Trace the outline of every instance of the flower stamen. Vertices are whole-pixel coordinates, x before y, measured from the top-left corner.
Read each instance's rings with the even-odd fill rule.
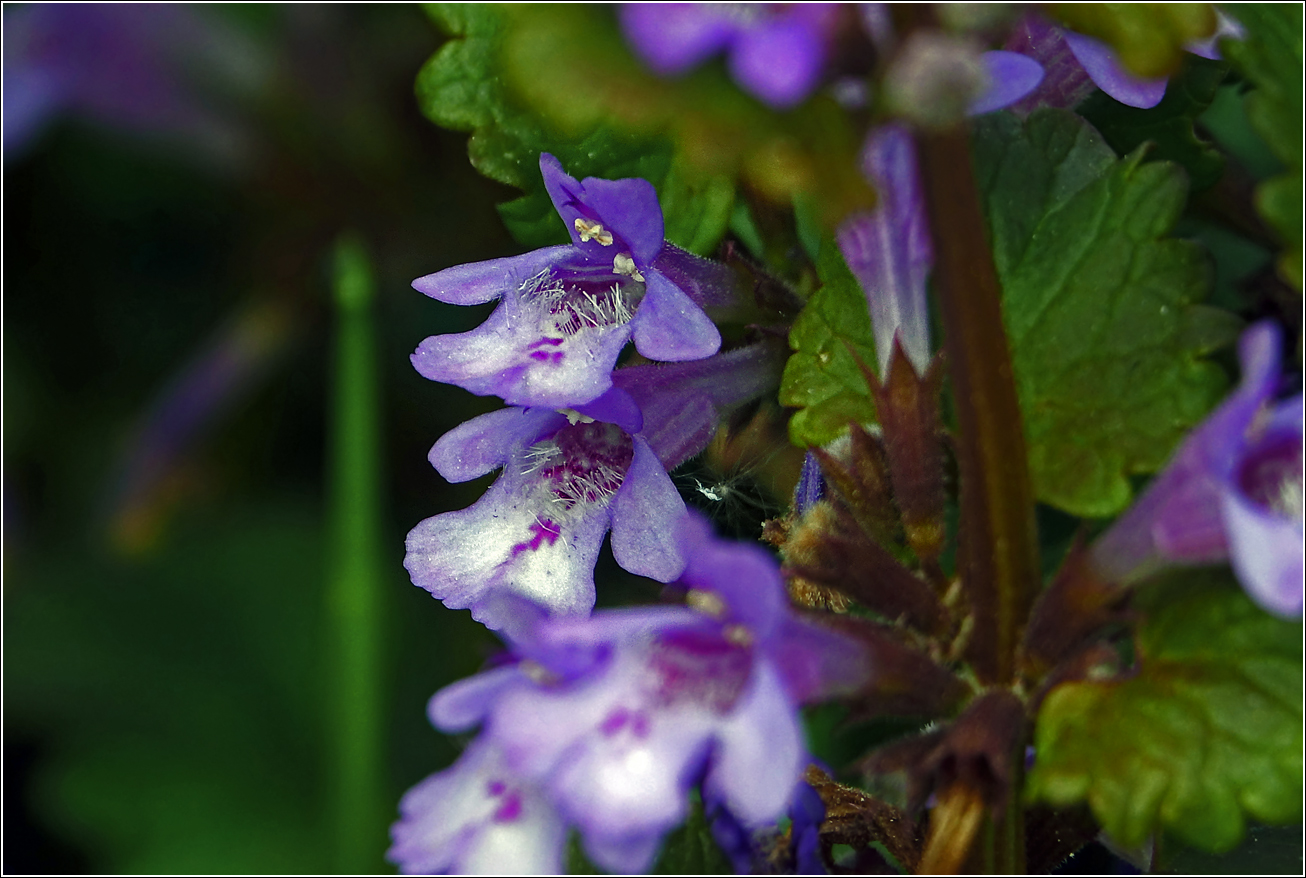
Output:
[[[588,220],[582,217],[577,217],[574,222],[575,229],[580,234],[581,242],[584,243],[594,239],[602,246],[610,246],[615,242],[611,233],[605,229],[600,223]]]
[[[646,280],[637,267],[631,255],[627,253],[618,253],[614,258],[614,272],[619,275],[630,276],[633,280],[642,283]]]

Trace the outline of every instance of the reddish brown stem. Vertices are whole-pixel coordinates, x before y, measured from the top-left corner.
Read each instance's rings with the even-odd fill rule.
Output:
[[[969,656],[978,675],[987,682],[1004,683],[1014,678],[1016,653],[1039,578],[1039,570],[1032,490],[1028,473],[1026,448],[1000,303],[1000,287],[987,238],[966,129],[961,127],[945,132],[922,132],[917,138],[919,164],[937,256],[933,277],[945,333],[945,346],[958,428],[958,449],[961,490],[959,568],[975,618]]]

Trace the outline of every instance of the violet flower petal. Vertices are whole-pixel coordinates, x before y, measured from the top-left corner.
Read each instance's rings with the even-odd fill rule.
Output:
[[[783,620],[768,646],[789,695],[794,702],[802,704],[849,694],[867,682],[872,669],[866,651],[859,643],[842,635],[790,615]]]
[[[757,639],[767,639],[788,610],[787,594],[778,567],[770,554],[756,544],[717,539],[709,522],[700,514],[687,515],[681,524],[680,535],[687,561],[680,583],[689,587],[715,593],[726,602],[728,619],[744,624]]]
[[[584,837],[584,848],[591,860],[610,873],[630,875],[648,873],[661,846],[664,832],[655,832],[609,837],[597,832],[588,832]]]
[[[576,406],[574,410],[582,416],[616,425],[629,434],[633,435],[642,429],[644,417],[639,405],[631,395],[622,389],[614,386],[596,399],[583,405]]]
[[[386,857],[407,874],[556,874],[562,871],[566,828],[559,814],[536,789],[507,772],[490,741],[476,741],[451,768],[431,776],[407,792],[400,803],[401,819],[391,828],[393,843]]]
[[[649,267],[665,245],[663,216],[655,188],[647,180],[636,178],[609,180],[598,178],[586,178],[582,183],[588,212],[619,239],[603,250],[609,261],[622,242],[628,249],[638,267]],[[573,206],[556,205],[559,213],[566,221]],[[577,234],[573,218],[570,227],[573,234]]]
[[[431,449],[427,459],[446,480],[456,483],[478,478],[503,466],[511,457],[515,449],[532,444],[542,436],[555,431],[567,421],[555,411],[540,408],[528,409],[515,406],[483,414],[459,425],[442,436]]]
[[[621,26],[627,42],[650,68],[659,75],[672,76],[684,73],[726,47],[739,26],[727,16],[713,13],[700,4],[686,3],[623,3],[619,11]]]
[[[922,374],[928,368],[930,357],[926,280],[933,264],[933,252],[911,135],[905,126],[893,124],[876,128],[867,139],[862,158],[864,172],[875,185],[880,204],[873,211],[857,215],[843,224],[837,234],[838,244],[850,268],[862,286],[868,299],[880,372],[886,374],[896,334],[915,369]]]
[[[703,359],[718,352],[721,342],[720,333],[712,322],[688,296],[660,273],[649,268],[646,277],[646,292],[632,322],[634,342],[639,353],[651,359],[672,362]]]
[[[723,802],[743,825],[755,827],[772,821],[785,810],[808,758],[795,708],[770,662],[757,662],[748,689],[734,710],[716,732],[717,744],[704,786],[704,795]]]
[[[453,609],[470,609],[474,618],[491,628],[515,631],[514,619],[494,598],[497,591],[504,590],[527,597],[558,614],[584,614],[594,606],[593,568],[604,536],[610,524],[608,510],[602,505],[562,520],[542,518],[533,480],[511,465],[481,498],[467,509],[443,513],[419,523],[408,535],[404,564],[413,582]]]
[[[644,437],[668,471],[705,449],[727,411],[777,388],[789,352],[787,344],[779,340],[760,342],[696,361],[652,364],[622,368],[613,373],[614,384],[630,393],[637,401],[644,414]]]
[[[1306,574],[1303,563],[1303,523],[1277,516],[1253,504],[1236,492],[1230,492],[1222,496],[1222,507],[1230,545],[1230,562],[1240,582],[1250,597],[1265,610],[1284,617],[1299,617],[1303,611],[1303,580]]]
[[[614,732],[605,731],[620,722],[622,703],[613,697],[599,726],[585,738],[584,745],[568,751],[549,787],[562,808],[589,833],[608,839],[667,833],[687,817],[687,791],[706,754],[713,723],[710,717],[690,710],[635,714],[635,718]]]
[[[799,479],[794,491],[793,504],[795,514],[800,516],[823,498],[826,488],[819,462],[809,449],[805,455]]]
[[[440,335],[426,338],[410,358],[419,373],[432,380],[455,384],[477,395],[497,395],[510,404],[561,408],[585,403],[603,394],[611,385],[611,369],[630,336],[630,324],[595,325],[583,327],[571,335],[555,331],[543,306],[525,302],[510,294],[480,327],[465,333]]]
[[[1146,109],[1156,106],[1164,96],[1167,84],[1166,78],[1145,79],[1128,72],[1120,62],[1114,50],[1106,44],[1095,39],[1066,30],[1063,35],[1071,50],[1096,85],[1117,101],[1132,107]]]
[[[1042,65],[1032,58],[1015,52],[1003,51],[987,51],[981,57],[990,85],[973,101],[967,111],[969,116],[977,116],[1003,108],[1015,103],[1034,91],[1043,79],[1044,73]]]
[[[1017,113],[1026,114],[1042,107],[1073,108],[1094,91],[1095,87],[1081,63],[1077,59],[1064,38],[1064,31],[1036,13],[1025,13],[1012,31],[1003,49],[1027,55],[1035,59],[1043,67],[1044,77],[1036,89],[1011,107]]]
[[[643,438],[635,435],[633,458],[621,487],[613,499],[612,510],[612,551],[616,560],[625,570],[663,582],[670,582],[680,575],[685,566],[685,559],[676,540],[666,538],[675,532],[686,512],[685,504],[664,468]]]
[[[746,90],[776,109],[789,109],[799,104],[814,90],[820,79],[825,63],[825,49],[823,35],[808,22],[792,16],[781,15],[750,28],[742,28],[736,39],[728,61],[732,77]]]
[[[1104,576],[1124,582],[1146,574],[1163,562],[1210,563],[1227,557],[1227,542],[1219,521],[1221,492],[1253,418],[1276,388],[1279,379],[1280,345],[1277,329],[1266,322],[1247,329],[1238,343],[1243,376],[1237,389],[1185,439],[1169,463],[1138,499],[1092,546],[1093,560]]]
[[[464,305],[482,304],[506,295],[508,291],[519,289],[525,281],[566,258],[573,250],[568,244],[544,248],[524,254],[451,267],[416,279],[410,285],[416,290],[439,301],[451,304]]]
[[[567,228],[575,247],[595,262],[611,264],[615,254],[628,251],[640,269],[647,268],[665,245],[663,219],[655,188],[646,180],[635,178],[609,180],[591,177],[579,182],[563,171],[560,162],[550,154],[545,153],[540,156],[540,166],[546,189],[556,209]],[[608,239],[596,238],[577,227],[577,219],[587,223],[597,222],[614,237]]]
[[[493,705],[500,699],[508,688],[527,682],[520,668],[515,664],[485,671],[446,686],[434,695],[428,703],[427,712],[428,718],[434,727],[448,733],[459,733],[480,725],[485,719]]]
[[[1222,511],[1228,534],[1230,562],[1248,594],[1262,607],[1281,616],[1300,616],[1303,609],[1303,511],[1303,397],[1299,395],[1280,404],[1257,425],[1261,433],[1243,455],[1231,485],[1222,497]]]

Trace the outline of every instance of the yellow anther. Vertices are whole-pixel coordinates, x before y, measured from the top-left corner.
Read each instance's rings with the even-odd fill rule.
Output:
[[[696,589],[691,589],[686,596],[686,602],[692,609],[714,618],[724,618],[727,608],[721,597],[715,593]]]
[[[743,647],[747,647],[752,645],[753,641],[752,635],[748,628],[741,624],[733,624],[725,627],[724,632],[725,639],[730,643],[736,646]]]
[[[630,254],[622,253],[618,253],[614,258],[614,272],[619,275],[627,275],[637,282],[644,282],[645,278],[637,268],[633,259]]]
[[[590,221],[582,217],[577,217],[574,222],[574,227],[579,234],[582,244],[594,239],[602,246],[611,246],[614,240],[612,234],[603,228],[602,224]]]
[[[570,425],[594,423],[594,419],[584,415],[573,409],[558,409],[559,413],[567,417]]]

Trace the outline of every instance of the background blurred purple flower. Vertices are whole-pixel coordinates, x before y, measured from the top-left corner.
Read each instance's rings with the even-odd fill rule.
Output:
[[[621,25],[628,43],[650,68],[662,76],[682,75],[718,52],[726,51],[731,75],[742,88],[777,109],[789,109],[804,101],[820,83],[839,17],[839,4],[814,3],[783,5],[752,3],[696,4],[681,3],[623,4],[620,13]]]
[[[1092,559],[1102,574],[1120,581],[1134,580],[1168,563],[1213,563],[1228,559],[1247,593],[1263,608],[1286,617],[1303,612],[1303,405],[1301,395],[1273,405],[1273,396],[1280,383],[1280,333],[1273,323],[1260,323],[1246,330],[1240,343],[1242,383],[1183,443],[1168,465],[1137,501],[1093,546]]]
[[[1146,109],[1156,106],[1163,99],[1167,86],[1167,77],[1147,78],[1136,76],[1122,65],[1114,49],[1100,40],[1058,27],[1036,13],[1028,13],[1013,31],[1006,48],[1029,55],[1043,64],[1049,75],[1040,88],[1027,100],[1017,105],[1018,111],[1027,112],[1041,106],[1071,108],[1087,97],[1094,85],[1118,101],[1132,107]],[[1209,38],[1188,44],[1187,51],[1209,59],[1219,59],[1218,39],[1242,37],[1242,27],[1225,15],[1217,13],[1219,23],[1216,32]]]
[[[663,607],[601,612],[588,619],[556,618],[542,620],[514,646],[515,664],[491,670],[440,691],[428,710],[435,726],[451,733],[483,725],[481,745],[496,747],[514,776],[543,790],[566,820],[580,829],[588,855],[602,867],[615,872],[640,872],[650,867],[664,835],[686,818],[689,788],[701,782],[708,807],[726,809],[741,827],[755,827],[780,818],[788,806],[807,760],[797,708],[800,702],[857,686],[867,672],[859,646],[791,615],[777,563],[759,546],[717,541],[705,521],[689,516],[680,531],[688,566],[678,584],[688,590],[689,607]]]
[[[4,7],[4,154],[7,161],[29,147],[59,113],[75,113],[112,127],[143,134],[181,139],[189,148],[226,162],[238,159],[247,148],[246,133],[205,94],[205,86],[227,89],[252,86],[267,63],[236,36],[191,6],[160,4],[30,4]]]
[[[909,129],[903,124],[888,124],[872,130],[862,154],[863,172],[876,187],[878,202],[874,211],[849,218],[838,230],[837,241],[847,263],[863,288],[868,301],[880,373],[886,375],[895,336],[899,339],[917,372],[924,375],[931,357],[926,283],[933,264],[933,250],[916,163],[915,148]]]
[[[543,153],[539,159],[545,186],[572,239],[572,244],[545,248],[517,256],[449,268],[413,281],[413,288],[443,302],[466,305],[502,300],[483,325],[467,333],[427,337],[412,356],[413,365],[427,378],[457,385],[479,395],[496,395],[513,405],[568,407],[593,401],[611,387],[611,372],[624,345],[633,337],[637,350],[649,359],[668,361],[696,360],[714,354],[720,346],[720,333],[688,292],[662,272],[657,260],[667,250],[661,209],[653,185],[641,179],[578,181],[566,174],[555,157]],[[690,261],[677,252],[673,261],[677,272],[707,260]]]

